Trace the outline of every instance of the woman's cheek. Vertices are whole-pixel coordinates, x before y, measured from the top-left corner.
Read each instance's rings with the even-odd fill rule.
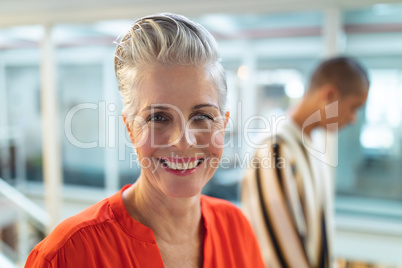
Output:
[[[132,128],[130,138],[131,136],[131,141],[134,147],[137,148],[142,147],[147,142],[148,138],[148,132],[149,132],[148,128],[144,125],[135,124]]]
[[[134,132],[135,142],[133,144],[136,149],[138,156],[138,157],[145,158],[151,158],[154,153],[156,149],[160,148],[163,143],[163,141],[164,137],[160,134],[160,131],[155,131],[157,130],[153,129],[147,125],[146,125],[141,128],[137,128]]]
[[[143,136],[143,144],[149,148],[151,149],[155,149],[165,147],[169,144],[169,133],[171,133],[171,131],[168,127],[151,124],[148,124],[147,127],[146,133],[143,133],[142,138]]]
[[[212,132],[212,134],[210,138],[210,149],[212,149],[215,153],[215,154],[219,156],[222,154],[224,147],[224,139],[225,135],[224,128],[221,126],[216,126]]]

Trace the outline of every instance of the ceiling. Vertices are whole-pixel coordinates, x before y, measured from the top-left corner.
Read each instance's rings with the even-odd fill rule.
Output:
[[[63,0],[0,0],[0,27],[5,27],[18,25],[72,23],[88,22],[101,20],[132,19],[150,14],[162,12],[171,12],[180,13],[190,17],[199,16],[204,14],[219,13],[231,13],[235,14],[284,12],[306,10],[320,10],[328,8],[338,7],[350,9],[384,3],[401,3],[401,0],[390,0],[386,1],[380,0],[270,0],[206,0],[202,1],[192,0],[94,0],[71,0],[67,1]]]
[[[66,47],[88,45],[112,45],[114,40],[123,32],[129,28],[135,17],[142,16],[133,14],[131,19],[127,19],[125,13],[112,19],[109,13],[97,13],[93,10],[88,10],[86,20],[69,17],[67,9],[60,11],[60,7],[53,3],[45,9],[53,8],[64,14],[64,19],[57,17],[50,11],[46,11],[42,17],[31,11],[32,26],[26,18],[18,23],[26,22],[23,26],[13,25],[8,21],[10,27],[0,27],[0,49],[23,48],[33,48],[38,47],[43,35],[44,28],[39,23],[52,24],[53,38],[57,47]],[[321,36],[325,18],[324,13],[314,9],[298,10],[290,10],[286,12],[231,12],[209,12],[204,13],[196,9],[199,14],[194,13],[192,18],[204,25],[218,40],[240,40],[249,39],[260,40],[268,38]],[[402,1],[394,4],[378,4],[371,6],[350,7],[342,9],[342,21],[345,34],[386,33],[402,33],[402,22],[400,18],[402,14]],[[68,5],[62,4],[72,10],[80,4],[73,2]],[[0,6],[11,3],[7,0],[0,0]],[[88,1],[81,9],[82,13],[85,6],[89,8]],[[5,18],[1,15],[0,22]],[[16,4],[12,2],[9,7]],[[35,9],[41,9],[37,5]],[[180,2],[177,0],[170,3]],[[42,3],[46,1],[35,1]],[[219,0],[222,2],[227,0]]]

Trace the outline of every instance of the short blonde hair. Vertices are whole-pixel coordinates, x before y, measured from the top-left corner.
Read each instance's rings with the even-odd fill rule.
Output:
[[[137,20],[119,42],[115,54],[115,71],[121,96],[123,101],[123,115],[129,118],[134,115],[138,105],[138,101],[135,93],[139,85],[140,73],[148,67],[170,65],[185,65],[203,68],[211,75],[219,95],[219,104],[222,115],[226,104],[227,87],[225,73],[220,61],[216,42],[212,36],[205,28],[183,16],[169,13],[162,13],[162,14],[147,16]]]

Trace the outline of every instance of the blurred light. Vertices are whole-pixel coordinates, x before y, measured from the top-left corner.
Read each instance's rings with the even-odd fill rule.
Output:
[[[394,7],[392,5],[386,4],[375,4],[372,8],[374,13],[378,15],[384,15],[389,14],[393,12],[394,12]]]
[[[360,143],[364,148],[371,149],[389,149],[393,146],[394,142],[394,136],[391,128],[384,126],[372,125],[368,125],[363,128],[363,129],[360,136]]]
[[[22,26],[16,27],[12,29],[12,34],[15,38],[33,41],[39,41],[43,36],[44,32],[44,28],[40,25],[34,25],[30,26]]]
[[[36,42],[40,41],[43,37],[44,31],[43,27],[40,25],[32,25],[30,26],[21,26],[13,27],[6,29],[0,31],[3,40],[24,40]]]
[[[76,30],[76,27],[71,27],[64,25],[58,25],[52,29],[52,37],[55,42],[62,42],[68,40],[72,40],[76,39],[78,34]]]
[[[127,32],[133,24],[133,21],[125,20],[116,20],[114,21],[101,21],[97,22],[94,26],[94,30],[104,33],[104,34],[118,37],[120,35]]]
[[[401,113],[401,106],[399,102],[400,98],[401,83],[400,78],[401,72],[396,69],[385,69],[381,70],[375,69],[370,70],[371,84],[369,96],[367,101],[366,116],[366,120],[372,124],[386,123],[388,125],[392,127],[397,128],[402,120]]]
[[[199,20],[201,24],[209,30],[214,32],[218,32],[224,34],[229,34],[233,33],[237,31],[237,26],[234,18],[226,14],[209,14],[202,16]]]
[[[243,65],[238,68],[238,73],[237,71],[238,77],[242,80],[247,80],[249,77],[250,72],[248,66],[244,65]]]
[[[299,80],[293,79],[291,80],[285,84],[285,94],[290,98],[299,98],[303,96],[304,92],[304,86],[302,82]]]
[[[396,128],[400,125],[401,119],[401,114],[398,107],[396,102],[394,102],[392,103],[396,105],[391,105],[388,109],[388,118],[387,118],[389,123],[392,127]]]

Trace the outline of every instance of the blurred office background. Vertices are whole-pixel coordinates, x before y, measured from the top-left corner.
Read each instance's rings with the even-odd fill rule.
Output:
[[[228,78],[229,92],[228,106],[232,117],[224,155],[225,161],[205,188],[205,194],[225,198],[239,205],[239,185],[244,169],[244,157],[253,150],[246,140],[256,140],[259,133],[250,133],[247,139],[242,131],[246,125],[261,129],[267,128],[266,122],[259,120],[246,122],[253,114],[261,115],[271,123],[302,96],[311,71],[320,60],[331,55],[345,54],[357,57],[368,69],[372,80],[367,104],[360,110],[357,123],[330,140],[329,153],[334,159],[336,186],[336,226],[335,253],[339,267],[402,267],[402,1],[356,0],[317,1],[313,0],[265,1],[216,0],[212,1],[155,0],[147,1],[95,1],[1,0],[0,8],[0,267],[22,267],[28,253],[58,222],[117,191],[123,185],[134,182],[140,172],[120,117],[121,105],[113,70],[114,40],[129,27],[134,20],[144,15],[169,11],[183,14],[203,24],[217,39]]]

